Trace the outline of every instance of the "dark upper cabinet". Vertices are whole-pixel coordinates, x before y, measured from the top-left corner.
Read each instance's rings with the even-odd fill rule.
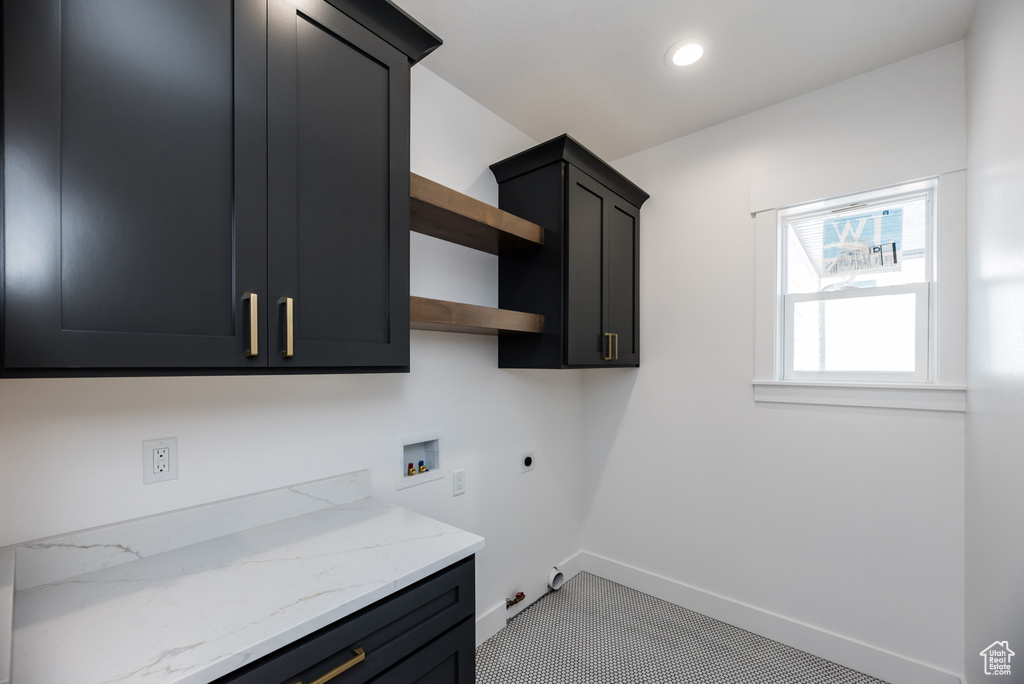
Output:
[[[323,0],[270,0],[268,45],[270,312],[270,365],[333,366],[340,359],[353,366],[409,366],[409,65],[407,56]],[[287,302],[292,299],[292,356],[287,356]]]
[[[408,80],[410,63],[440,42],[388,3],[263,0],[7,0],[4,4],[4,77],[3,363],[5,375],[265,372],[269,369],[405,369],[408,364]],[[291,356],[284,357],[289,334],[286,299],[291,299]]]
[[[506,368],[551,368],[639,366],[639,275],[638,262],[639,210],[648,195],[571,138],[564,135],[490,166],[499,184],[499,208],[541,225],[546,231],[544,247],[535,251],[501,256],[499,262],[499,307],[544,314],[546,327],[542,335],[506,335],[499,339],[499,366]]]

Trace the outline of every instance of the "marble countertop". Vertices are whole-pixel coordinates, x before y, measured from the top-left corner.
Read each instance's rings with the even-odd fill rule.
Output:
[[[263,494],[276,496],[276,507],[260,495],[117,526],[16,547],[11,684],[119,682],[209,682],[415,582],[483,548],[482,538],[412,512],[368,497],[369,475],[360,473],[344,482],[325,481]],[[283,518],[247,527],[245,511],[260,511],[265,520],[271,507]],[[187,520],[206,519],[206,529],[197,531]],[[0,562],[0,593],[4,585]]]

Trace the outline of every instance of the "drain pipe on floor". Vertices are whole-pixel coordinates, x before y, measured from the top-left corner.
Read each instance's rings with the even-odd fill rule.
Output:
[[[557,591],[561,588],[565,581],[563,573],[556,567],[552,567],[549,571],[547,577],[547,586],[553,591]],[[509,609],[523,601],[526,597],[524,592],[521,591],[516,593],[514,598],[506,598],[506,609]]]
[[[556,567],[552,567],[547,576],[547,583],[551,590],[558,591],[564,583],[564,574]]]

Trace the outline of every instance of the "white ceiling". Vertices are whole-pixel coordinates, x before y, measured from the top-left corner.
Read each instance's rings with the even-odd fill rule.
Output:
[[[566,132],[603,158],[613,160],[752,111],[964,38],[977,0],[393,0],[446,42],[422,64],[532,137],[542,141]],[[705,57],[691,68],[668,68],[663,55],[674,42],[693,36],[704,38]]]

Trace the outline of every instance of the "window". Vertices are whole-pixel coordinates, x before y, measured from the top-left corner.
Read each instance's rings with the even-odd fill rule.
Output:
[[[936,181],[931,180],[779,210],[778,215],[778,269],[777,328],[779,332],[781,381],[920,383],[931,381],[929,361],[932,354],[935,206]]]
[[[963,412],[966,406],[966,170],[961,139],[934,147],[916,148],[848,164],[822,165],[790,174],[771,174],[751,187],[750,213],[755,231],[753,400],[759,404],[802,404]],[[904,178],[932,180],[901,182]],[[862,188],[883,188],[864,193]]]

